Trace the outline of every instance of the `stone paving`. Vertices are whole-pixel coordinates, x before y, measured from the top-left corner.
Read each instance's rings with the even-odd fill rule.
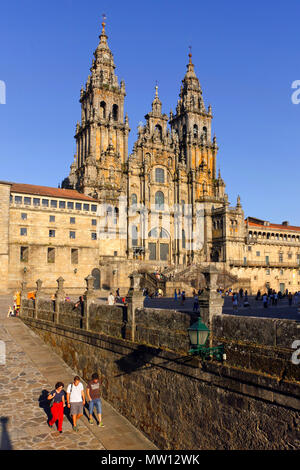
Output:
[[[47,422],[49,414],[49,407],[45,398],[59,379],[64,382],[65,388],[76,374],[32,331],[18,318],[6,318],[10,298],[1,296],[0,301],[0,340],[5,342],[6,358],[5,364],[0,366],[0,450],[7,450],[155,450],[156,448],[149,440],[106,402],[102,399],[104,428],[89,425],[86,414],[79,420],[79,432],[73,432],[70,416],[65,414],[62,435],[58,432],[55,425],[53,429],[49,428]]]

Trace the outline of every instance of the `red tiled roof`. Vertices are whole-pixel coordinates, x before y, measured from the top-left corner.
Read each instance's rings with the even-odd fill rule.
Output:
[[[11,183],[11,192],[44,196],[62,198],[71,199],[75,199],[94,202],[99,202],[91,197],[85,195],[75,190],[69,189],[64,189],[49,187],[33,185],[20,183]]]
[[[272,229],[290,231],[288,230],[295,231],[300,231],[300,227],[287,225],[277,224],[273,224],[265,225],[248,221],[248,225],[253,227],[257,227],[261,228],[265,230]],[[247,222],[247,221],[248,220],[244,221]]]

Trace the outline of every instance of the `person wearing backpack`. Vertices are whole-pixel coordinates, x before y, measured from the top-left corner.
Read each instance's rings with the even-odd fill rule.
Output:
[[[50,407],[52,418],[48,424],[51,429],[57,420],[58,422],[58,430],[61,434],[62,432],[63,417],[64,413],[65,399],[64,384],[61,382],[57,382],[55,386],[55,390],[52,391],[47,397],[50,402]]]
[[[78,431],[77,421],[83,414],[83,407],[85,404],[85,396],[83,384],[80,382],[80,378],[75,375],[73,383],[68,385],[67,392],[67,405],[70,410],[70,414],[72,415],[73,427],[73,431]]]

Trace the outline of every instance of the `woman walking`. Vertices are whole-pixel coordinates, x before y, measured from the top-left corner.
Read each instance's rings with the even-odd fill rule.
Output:
[[[63,390],[64,386],[63,382],[59,382],[55,384],[55,388],[48,396],[48,400],[51,400],[50,406],[52,418],[49,422],[49,426],[52,427],[57,420],[58,422],[58,431],[62,434],[62,428],[64,411],[65,401],[65,395]]]

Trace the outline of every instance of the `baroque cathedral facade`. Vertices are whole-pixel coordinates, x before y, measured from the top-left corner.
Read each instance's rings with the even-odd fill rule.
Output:
[[[114,256],[124,260],[136,259],[160,265],[189,265],[193,263],[220,261],[224,258],[224,248],[221,243],[215,243],[212,236],[213,228],[213,219],[220,220],[220,213],[229,206],[224,183],[216,168],[218,148],[216,138],[211,132],[212,108],[205,105],[200,84],[195,72],[191,54],[182,83],[175,114],[171,111],[169,116],[163,113],[156,86],[152,109],[145,116],[146,124],[138,127],[138,138],[134,145],[132,153],[128,156],[128,136],[130,131],[128,117],[124,112],[125,86],[123,81],[119,84],[115,71],[113,55],[108,45],[104,21],[99,44],[94,54],[94,58],[85,87],[81,89],[80,99],[81,107],[81,122],[76,125],[76,152],[69,176],[62,182],[62,187],[75,189],[98,200],[100,204],[100,218],[99,241],[100,257],[104,260],[106,256]],[[239,204],[237,216],[243,217]]]

